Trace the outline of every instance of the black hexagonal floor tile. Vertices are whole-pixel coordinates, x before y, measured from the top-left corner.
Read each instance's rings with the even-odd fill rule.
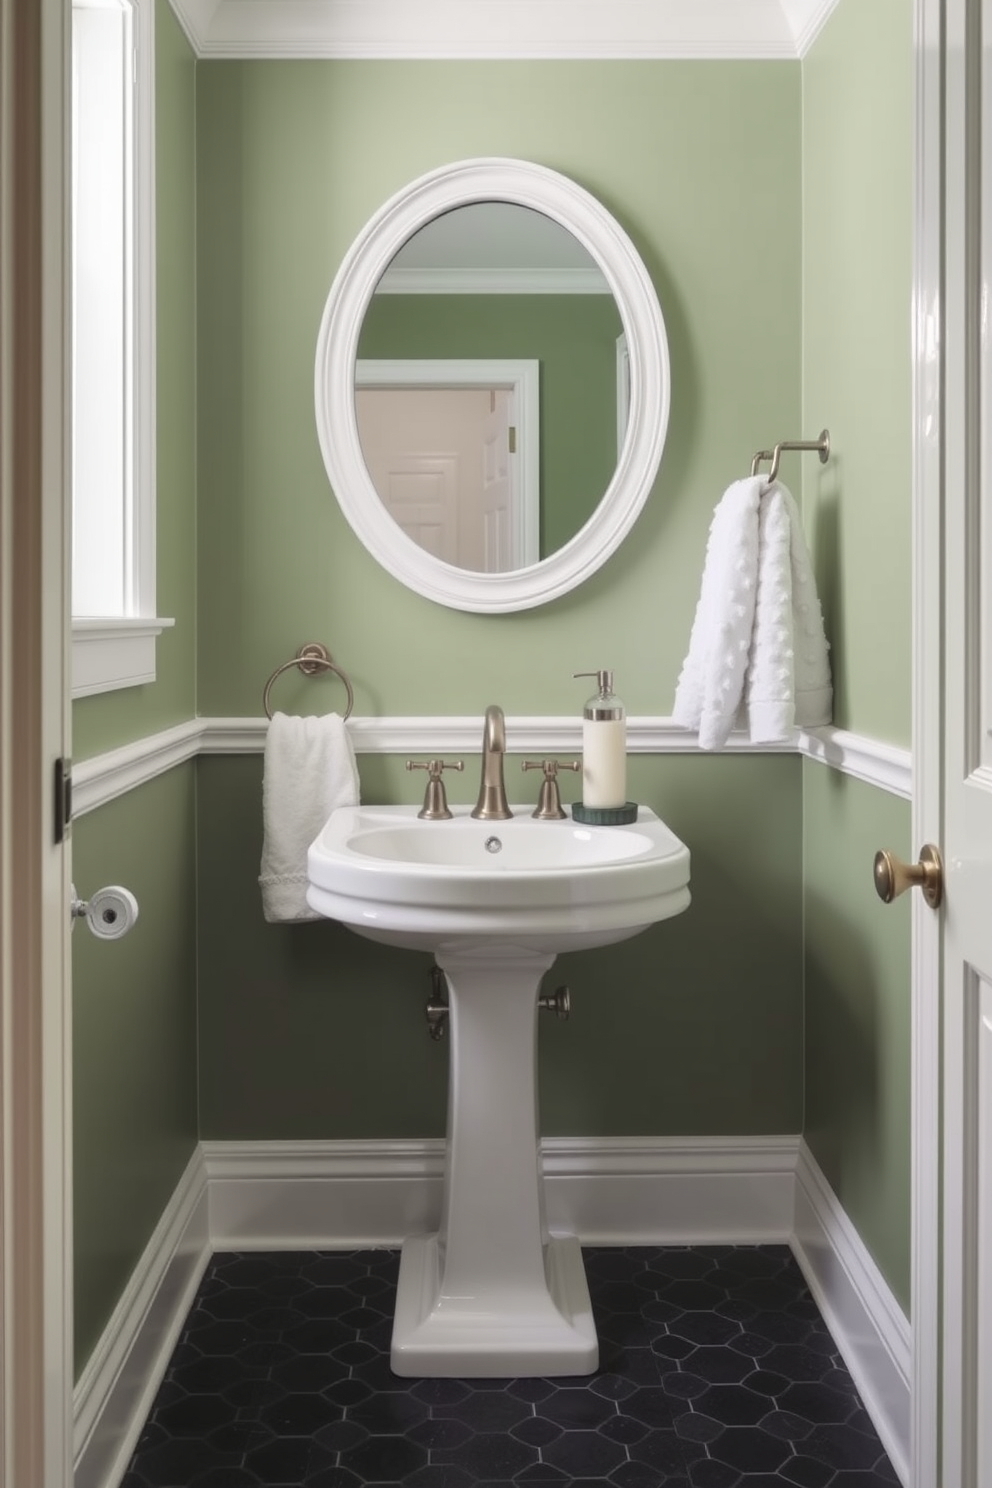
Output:
[[[692,1246],[587,1249],[584,1255],[602,1351],[600,1370],[590,1378],[400,1379],[389,1369],[389,1344],[398,1265],[397,1251],[217,1254],[210,1263],[120,1488],[262,1488],[290,1483],[300,1488],[555,1488],[835,1488],[890,1488],[897,1480],[787,1246]]]

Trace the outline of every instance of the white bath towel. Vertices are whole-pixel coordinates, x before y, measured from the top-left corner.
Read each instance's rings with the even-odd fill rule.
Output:
[[[259,880],[265,919],[270,922],[313,920],[321,917],[307,905],[307,851],[334,808],[358,804],[360,786],[353,745],[344,720],[336,713],[320,717],[291,717],[276,711],[269,724],[265,745],[263,787],[263,847]]]
[[[677,686],[673,717],[683,727],[698,729],[702,749],[721,749],[736,722],[748,729],[752,743],[788,740],[794,727],[815,727],[831,721],[832,693],[828,651],[812,568],[796,504],[787,489],[777,482],[768,488],[765,477],[757,476],[733,483],[718,505],[711,526],[700,593],[688,651]]]

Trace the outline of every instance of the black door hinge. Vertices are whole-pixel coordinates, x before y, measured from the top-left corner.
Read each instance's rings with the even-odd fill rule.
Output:
[[[55,841],[60,844],[70,835],[72,816],[72,787],[71,760],[63,756],[55,760],[54,780],[55,794],[54,813]]]

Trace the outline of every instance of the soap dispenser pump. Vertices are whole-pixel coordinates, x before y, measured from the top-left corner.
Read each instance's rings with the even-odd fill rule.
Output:
[[[613,693],[613,670],[603,669],[594,672],[574,673],[574,677],[596,676],[598,692],[586,702],[583,712],[583,782],[582,805],[587,811],[623,808],[626,804],[626,712],[623,702]]]

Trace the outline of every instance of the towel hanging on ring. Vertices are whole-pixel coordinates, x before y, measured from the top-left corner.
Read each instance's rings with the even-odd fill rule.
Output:
[[[782,742],[790,738],[794,727],[815,727],[831,722],[832,688],[827,642],[812,567],[796,503],[784,484],[754,475],[731,484],[715,510],[710,529],[699,598],[686,657],[676,689],[673,718],[682,727],[698,730],[701,749],[722,749],[735,723],[747,729],[752,743]]]

